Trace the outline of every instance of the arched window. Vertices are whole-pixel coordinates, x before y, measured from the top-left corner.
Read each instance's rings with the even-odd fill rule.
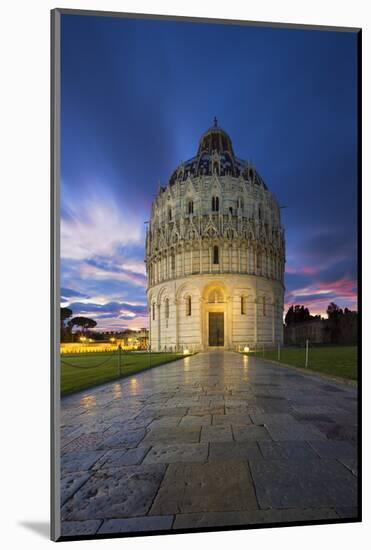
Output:
[[[263,304],[263,308],[262,306],[263,312],[263,316],[266,316],[266,298],[267,297],[263,296],[262,302]]]
[[[213,264],[219,264],[219,248],[218,246],[214,246],[213,249]]]
[[[210,292],[208,296],[208,303],[223,303],[223,296],[222,292],[218,289],[215,289]]]
[[[175,268],[175,255],[176,254],[172,253],[171,258],[171,268],[174,272]]]
[[[212,199],[212,211],[214,212],[218,212],[219,210],[219,197],[215,196],[213,196]]]
[[[193,202],[191,199],[188,203],[188,214],[193,214]]]
[[[168,209],[168,221],[171,221],[172,219],[172,211],[170,206]]]
[[[246,313],[246,298],[245,296],[241,296],[241,315],[245,315]]]
[[[165,318],[168,319],[169,317],[169,298],[166,298],[165,301]]]
[[[155,320],[155,303],[153,303],[152,306],[152,318],[154,322]]]
[[[187,296],[186,301],[186,314],[187,316],[191,316],[192,310],[192,303],[191,296]]]
[[[262,209],[261,205],[259,205],[258,210],[258,219],[261,220],[262,218]]]

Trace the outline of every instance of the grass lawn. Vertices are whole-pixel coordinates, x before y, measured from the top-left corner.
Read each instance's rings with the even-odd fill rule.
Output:
[[[119,359],[118,352],[93,352],[84,354],[65,354],[61,355],[61,391],[62,395],[83,389],[109,381],[127,376],[183,357],[183,353],[143,353],[121,352],[120,363],[121,361],[121,375],[119,369]]]
[[[334,346],[317,346],[309,348],[309,354],[308,369],[317,372],[340,377],[355,380],[357,380],[357,346]],[[305,367],[305,348],[289,348],[281,348],[280,362],[299,367]],[[265,350],[264,357],[267,359],[277,360],[277,349],[275,350]],[[259,351],[256,355],[254,352],[248,353],[253,356],[263,357],[263,352]]]

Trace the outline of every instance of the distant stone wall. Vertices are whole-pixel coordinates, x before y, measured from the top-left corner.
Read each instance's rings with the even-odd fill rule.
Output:
[[[312,343],[329,343],[331,340],[331,334],[326,320],[317,320],[313,321],[309,321],[301,323],[294,323],[284,327],[284,341],[286,345],[304,344],[308,340]]]

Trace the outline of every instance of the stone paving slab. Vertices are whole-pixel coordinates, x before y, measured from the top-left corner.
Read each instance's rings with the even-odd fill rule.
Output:
[[[66,473],[82,471],[86,471],[90,469],[105,453],[105,451],[84,451],[80,452],[74,452],[66,453],[61,456],[61,469],[62,473]]]
[[[117,468],[106,471],[102,470],[91,475],[81,488],[66,503],[62,509],[62,518],[68,520],[80,520],[114,518],[118,518],[144,515],[148,512],[165,473],[165,466],[157,464],[143,466],[139,465]]]
[[[144,445],[152,445],[158,442],[167,443],[167,444],[176,443],[182,444],[183,443],[198,443],[200,438],[200,427],[190,427],[184,428],[176,427],[174,428],[154,428],[153,430],[149,430],[146,436],[141,443]]]
[[[268,432],[273,440],[278,441],[298,441],[318,440],[316,439],[323,440],[327,437],[319,430],[314,426],[306,424],[294,423],[289,423],[284,424],[275,424],[271,423],[266,426]]]
[[[87,472],[75,472],[62,475],[61,480],[61,505],[63,505],[67,500],[71,498],[78,489],[83,486],[86,481],[90,478],[92,474]]]
[[[68,537],[89,535],[93,535],[97,533],[98,530],[102,523],[102,520],[87,520],[83,521],[68,521],[62,522],[61,529],[61,535]]]
[[[347,506],[349,507],[342,507],[336,508],[336,511],[339,517],[343,519],[353,519],[358,517],[358,511],[357,507],[351,507]]]
[[[170,464],[166,472],[165,478],[155,499],[150,512],[151,515],[208,511],[226,511],[250,509],[258,509],[253,485],[247,463],[235,461],[227,461],[207,464]]]
[[[308,509],[293,509],[271,510],[257,510],[226,512],[218,512],[177,514],[174,522],[173,529],[189,529],[196,528],[223,527],[237,525],[254,525],[264,523],[287,523],[294,522],[333,519],[339,519],[339,515],[335,510],[330,508]]]
[[[62,441],[62,454],[77,451],[93,451],[98,450],[103,440],[103,432],[95,432],[93,433],[83,434],[75,438],[64,446],[63,443]]]
[[[304,464],[294,460],[249,460],[250,467],[256,490],[260,508],[317,508],[356,505],[357,501],[357,485],[356,478],[341,464],[337,460],[323,459],[307,459]]]
[[[355,459],[357,455],[357,448],[353,445],[346,441],[338,441],[326,440],[324,441],[310,441],[309,443],[311,446],[321,458],[330,458],[351,459]]]
[[[144,428],[140,428],[136,430],[129,430],[120,432],[116,432],[115,434],[108,437],[104,437],[101,442],[99,446],[100,449],[107,449],[120,447],[129,448],[136,447],[141,440],[145,437],[146,432]]]
[[[232,442],[233,438],[231,427],[230,425],[207,426],[203,425],[201,429],[201,433],[200,440],[202,443],[207,442],[223,441],[227,441]]]
[[[222,406],[212,406],[208,407],[198,406],[190,407],[189,410],[189,414],[192,415],[197,415],[201,416],[208,415],[206,416],[213,415],[224,415],[225,413],[225,407],[224,405]]]
[[[244,442],[211,442],[209,448],[209,456],[208,458],[209,462],[217,461],[242,460],[246,460],[251,458],[262,459],[262,454],[256,441],[246,441]]]
[[[98,532],[100,534],[125,533],[149,531],[171,530],[174,519],[174,516],[170,515],[171,516],[147,516],[135,518],[111,519],[104,521]]]
[[[353,474],[353,475],[358,476],[358,462],[356,458],[339,458],[339,461],[349,469]]]
[[[267,429],[263,426],[256,425],[246,426],[236,425],[232,427],[233,431],[234,439],[237,441],[255,441],[270,440],[272,439]]]
[[[192,427],[196,427],[207,426],[211,424],[212,416],[210,415],[184,415],[180,421],[179,426],[179,427],[183,428]]]
[[[206,462],[208,455],[208,445],[203,443],[199,444],[172,444],[154,445],[146,457],[144,461],[145,464],[153,464],[160,463],[164,464],[177,463],[183,463]]]
[[[153,430],[151,429],[160,428],[176,427],[184,417],[182,416],[168,415],[170,416],[162,416],[159,418],[153,419],[151,423],[147,425],[148,429]]]
[[[312,447],[305,441],[282,441],[278,442],[274,441],[259,441],[258,445],[262,454],[265,459],[294,459],[301,462],[309,458],[318,458],[318,456]]]
[[[227,414],[225,415],[213,415],[212,420],[212,426],[230,425],[228,426],[237,425],[250,425],[252,422],[249,414]]]
[[[104,454],[101,462],[97,464],[103,469],[108,469],[131,465],[140,464],[149,451],[150,447],[139,446],[141,447],[135,448],[114,450],[110,450]]]

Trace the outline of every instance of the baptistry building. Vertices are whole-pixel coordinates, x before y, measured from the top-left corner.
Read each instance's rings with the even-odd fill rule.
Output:
[[[166,186],[161,186],[153,203],[146,239],[146,266],[148,277],[147,293],[150,331],[149,345],[153,351],[176,350],[188,350],[239,349],[257,344],[273,345],[283,341],[283,318],[285,247],[284,231],[281,224],[279,203],[251,162],[236,157],[230,136],[220,126],[215,118],[214,125],[201,136],[196,156],[176,167]]]

